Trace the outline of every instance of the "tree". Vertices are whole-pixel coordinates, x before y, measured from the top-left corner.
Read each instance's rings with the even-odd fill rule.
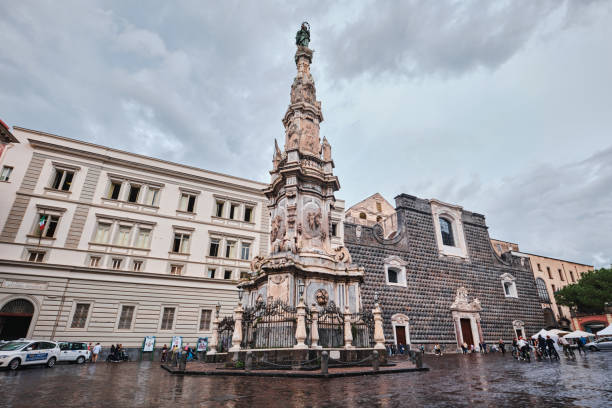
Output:
[[[595,314],[604,312],[606,303],[612,303],[612,269],[601,268],[601,269],[584,273],[578,283],[567,286],[554,293],[557,304],[568,306],[582,313],[593,313]]]

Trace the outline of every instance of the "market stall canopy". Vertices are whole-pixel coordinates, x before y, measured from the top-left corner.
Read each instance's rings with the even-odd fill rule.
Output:
[[[612,324],[611,324],[605,328],[604,329],[597,332],[598,337],[599,336],[603,336],[612,335]]]
[[[579,330],[577,330],[564,336],[563,337],[567,339],[570,339],[584,337],[593,337],[596,335],[594,334]]]
[[[541,329],[540,331],[532,336],[530,337],[533,339],[537,339],[540,335],[545,338],[546,338],[547,335],[549,335],[549,332],[544,329]]]
[[[556,329],[552,329],[548,331],[549,335],[554,335],[558,337],[561,336],[563,336],[570,333],[570,332],[564,330]]]

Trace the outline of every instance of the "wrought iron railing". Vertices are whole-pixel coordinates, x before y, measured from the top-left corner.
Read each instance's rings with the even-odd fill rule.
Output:
[[[344,316],[341,310],[337,307],[333,301],[330,301],[328,305],[320,311],[318,319],[319,345],[325,348],[329,348],[342,347],[344,344]]]
[[[255,306],[244,308],[242,327],[243,331],[242,348],[258,349],[269,348],[288,348],[293,347],[296,343],[295,334],[297,323],[297,318],[296,309],[279,300],[267,304],[263,302],[258,302]]]

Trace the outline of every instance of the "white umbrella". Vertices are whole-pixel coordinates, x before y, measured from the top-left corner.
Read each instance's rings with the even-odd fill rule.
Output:
[[[579,330],[577,330],[564,336],[563,337],[567,339],[571,339],[583,337],[594,337],[594,334]]]
[[[599,336],[603,336],[612,335],[612,324],[609,325],[609,326],[597,332],[598,337]]]
[[[549,335],[556,335],[557,337],[562,336],[563,336],[566,334],[570,333],[570,332],[563,330],[557,329],[553,329],[549,331]]]
[[[533,339],[537,339],[540,335],[545,338],[546,338],[547,335],[549,335],[548,331],[544,330],[546,329],[541,329],[540,331],[532,336],[530,337]]]

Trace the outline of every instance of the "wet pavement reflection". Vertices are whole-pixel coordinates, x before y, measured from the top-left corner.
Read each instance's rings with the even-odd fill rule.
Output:
[[[577,357],[575,362],[563,359],[559,362],[517,362],[508,355],[446,355],[442,357],[425,356],[425,364],[431,368],[430,372],[329,379],[290,379],[278,378],[174,376],[161,369],[158,363],[103,363],[78,365],[59,365],[52,369],[33,367],[0,373],[0,406],[15,407],[258,407],[344,407],[357,406],[380,407],[419,406],[455,407],[460,406],[535,406],[539,407],[568,406],[600,407],[610,406],[612,399],[612,353],[599,352]]]

